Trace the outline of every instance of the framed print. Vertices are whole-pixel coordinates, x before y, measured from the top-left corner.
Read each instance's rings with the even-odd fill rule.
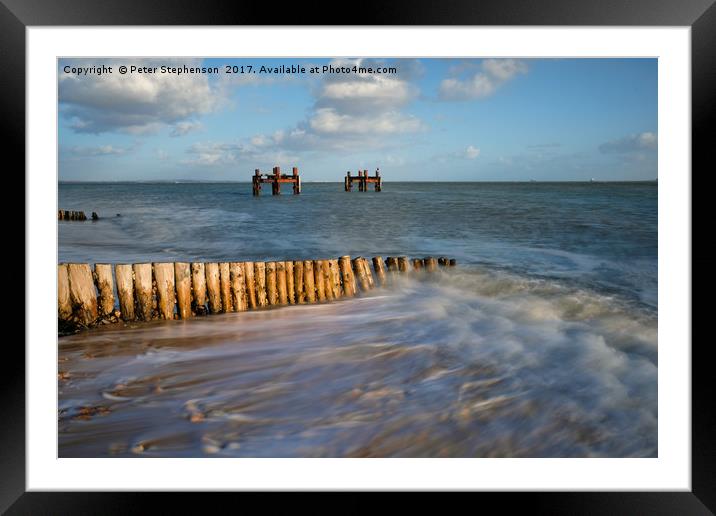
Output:
[[[622,512],[637,505],[655,513],[709,513],[713,501],[713,416],[700,344],[691,347],[691,167],[703,156],[712,114],[713,25],[716,11],[708,2],[613,7],[599,12],[550,3],[538,16],[519,4],[510,12],[496,6],[459,4],[446,11],[422,3],[402,12],[383,7],[379,22],[363,12],[349,25],[302,25],[283,12],[266,27],[262,6],[239,18],[232,10],[179,4],[156,10],[111,3],[104,8],[5,2],[3,19],[4,118],[16,129],[12,147],[26,165],[26,389],[18,378],[3,391],[9,412],[4,465],[7,482],[5,507],[18,514],[66,503],[65,513],[111,504],[123,512],[138,499],[118,493],[79,498],[56,491],[524,491],[541,512]]]

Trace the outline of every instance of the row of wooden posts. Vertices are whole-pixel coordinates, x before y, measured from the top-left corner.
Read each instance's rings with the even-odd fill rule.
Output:
[[[429,257],[425,258],[389,257],[384,261],[380,256],[372,257],[373,273],[367,258],[343,256],[338,259],[258,262],[186,263],[95,264],[94,271],[89,263],[58,264],[58,317],[62,321],[89,326],[105,321],[128,321],[162,319],[184,319],[209,313],[234,312],[278,306],[321,302],[354,296],[387,282],[391,274],[407,274],[413,271],[433,272],[439,267],[450,267],[456,264],[454,259]]]
[[[57,210],[57,220],[87,220],[87,216],[84,211],[61,210]],[[97,220],[99,217],[96,212],[92,212],[92,220]]]
[[[83,221],[88,219],[84,211],[58,210],[58,220],[62,220]],[[92,220],[96,220],[99,218],[96,212],[92,212],[91,216]]]

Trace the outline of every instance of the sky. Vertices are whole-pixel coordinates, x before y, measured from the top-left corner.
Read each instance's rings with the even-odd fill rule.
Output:
[[[297,165],[304,181],[341,181],[347,171],[380,169],[385,181],[517,181],[652,180],[657,178],[657,59],[346,59],[239,59],[119,58],[115,59],[59,59],[58,64],[58,105],[59,177],[61,181],[138,181],[171,180],[248,181],[256,168],[268,173],[276,165],[287,171]],[[128,66],[128,73],[119,73],[120,66]]]

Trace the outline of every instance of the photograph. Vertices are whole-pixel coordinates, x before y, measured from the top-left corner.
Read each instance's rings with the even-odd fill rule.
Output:
[[[241,57],[100,56],[56,58],[57,176],[45,175],[57,188],[57,457],[71,458],[659,458],[659,119],[660,59],[656,57]]]

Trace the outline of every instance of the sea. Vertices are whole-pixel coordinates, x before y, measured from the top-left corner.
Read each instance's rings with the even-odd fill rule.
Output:
[[[302,194],[251,196],[251,183],[157,183],[59,183],[57,208],[98,213],[98,221],[58,221],[58,262],[121,263],[176,261],[262,261],[336,258],[340,256],[444,256],[457,259],[457,267],[393,278],[389,285],[353,299],[172,321],[108,325],[58,339],[59,457],[657,457],[658,284],[657,279],[657,182],[521,183],[383,183],[383,192],[344,192],[342,183],[304,183]]]

